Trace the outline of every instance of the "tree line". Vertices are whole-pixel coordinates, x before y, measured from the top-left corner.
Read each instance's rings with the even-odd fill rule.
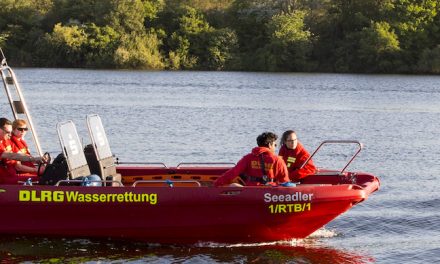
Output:
[[[134,69],[276,71],[301,72],[408,73],[440,74],[440,29],[439,0],[218,0],[1,0],[0,5],[0,46],[5,52],[11,65],[38,67],[66,67]]]

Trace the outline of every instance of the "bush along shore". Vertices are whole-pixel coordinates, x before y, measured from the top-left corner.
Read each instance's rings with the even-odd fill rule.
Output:
[[[172,70],[224,70],[306,72],[401,73],[440,74],[440,3],[436,0],[351,0],[122,0],[1,0],[0,5],[0,45],[4,50],[11,65],[34,67],[61,67]]]

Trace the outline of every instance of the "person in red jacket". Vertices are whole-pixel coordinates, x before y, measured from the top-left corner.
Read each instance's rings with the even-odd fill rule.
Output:
[[[17,119],[13,121],[12,126],[12,131],[11,140],[14,144],[17,149],[17,152],[25,154],[31,157],[30,152],[28,146],[24,138],[28,130],[26,121],[22,119]],[[35,165],[31,162],[21,162],[21,164],[26,166],[35,168]]]
[[[296,132],[292,130],[288,130],[283,133],[281,140],[281,147],[279,151],[279,155],[285,162],[287,166],[289,173],[289,177],[292,182],[297,182],[301,179],[316,172],[316,168],[311,159],[307,162],[307,164],[301,168],[302,164],[311,156],[308,152],[298,140],[297,137]]]
[[[235,178],[239,177],[242,178],[246,185],[256,186],[263,185],[271,185],[275,186],[279,184],[283,184],[290,183],[286,165],[282,159],[275,154],[277,135],[271,132],[265,132],[257,137],[257,143],[258,147],[253,148],[251,152],[243,157],[237,164],[237,165],[226,172],[214,182],[214,186],[219,186],[231,184]]]
[[[20,161],[37,162],[45,162],[46,160],[40,157],[34,157],[26,155],[21,153],[17,153],[17,150],[14,144],[11,142],[10,137],[12,133],[12,122],[5,118],[0,118],[0,183],[5,184],[17,184],[18,179],[17,170],[26,172],[35,173],[37,169],[28,167],[21,164]]]

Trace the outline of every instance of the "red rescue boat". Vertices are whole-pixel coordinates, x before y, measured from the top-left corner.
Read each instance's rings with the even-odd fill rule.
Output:
[[[356,141],[324,141],[311,156],[316,153],[323,144],[338,143],[354,143],[360,147],[342,170],[319,170],[317,174],[306,177],[294,187],[255,186],[213,187],[212,182],[233,165],[225,164],[204,164],[184,163],[172,168],[162,164],[125,164],[115,163],[99,115],[88,115],[87,120],[92,145],[83,151],[75,126],[71,121],[60,123],[57,128],[68,171],[66,176],[61,175],[54,180],[30,175],[22,175],[16,184],[0,184],[0,206],[2,213],[0,220],[0,234],[83,237],[130,239],[162,243],[193,243],[207,241],[231,243],[242,242],[263,242],[304,238],[366,198],[379,188],[379,179],[373,175],[361,172],[346,172],[346,168],[361,150],[363,145]],[[27,118],[38,153],[42,154],[31,119],[13,71],[2,59],[1,72],[7,95],[15,118]],[[98,179],[88,177],[91,173],[99,175]],[[17,92],[16,97],[12,96],[13,91]]]

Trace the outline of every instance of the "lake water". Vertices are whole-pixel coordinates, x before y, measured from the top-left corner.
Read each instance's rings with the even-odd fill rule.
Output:
[[[288,129],[296,129],[299,139],[311,152],[325,139],[355,139],[364,143],[364,149],[348,169],[366,171],[377,175],[381,181],[381,189],[307,239],[276,243],[241,245],[205,244],[185,246],[168,246],[107,240],[61,239],[22,237],[0,237],[0,263],[22,262],[29,263],[67,262],[84,263],[338,263],[435,263],[440,261],[440,196],[436,184],[440,184],[440,76],[308,74],[209,72],[175,72],[107,71],[56,69],[15,69],[34,121],[43,149],[55,155],[61,151],[56,134],[56,122],[73,119],[85,145],[89,143],[85,120],[86,114],[95,113],[101,116],[114,153],[121,161],[162,162],[172,166],[182,162],[236,162],[254,146],[256,135],[268,130],[279,134]],[[334,147],[316,157],[315,162],[319,167],[342,168],[347,157],[338,151],[353,152],[352,146]],[[0,110],[11,118],[8,106],[3,102]]]

